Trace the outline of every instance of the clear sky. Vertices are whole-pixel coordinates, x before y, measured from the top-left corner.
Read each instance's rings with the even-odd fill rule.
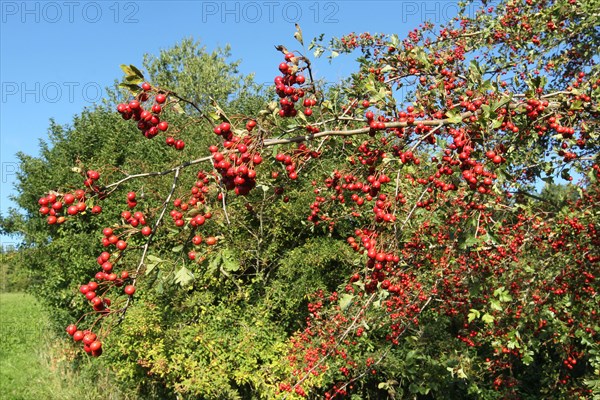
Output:
[[[233,59],[242,59],[241,72],[255,73],[257,82],[272,82],[281,58],[274,45],[283,44],[292,49],[300,47],[293,38],[294,22],[303,28],[305,43],[322,33],[328,38],[353,32],[396,33],[402,37],[425,20],[440,24],[453,17],[458,9],[455,0],[415,1],[268,1],[68,1],[7,1],[1,0],[0,52],[0,158],[1,162],[0,211],[3,215],[13,205],[9,200],[18,167],[15,155],[18,151],[37,156],[39,139],[46,138],[50,118],[67,125],[74,115],[102,99],[104,89],[122,76],[119,64],[141,65],[142,55],[146,53],[158,54],[160,49],[170,47],[187,36],[202,41],[209,51],[218,46],[231,45]],[[331,67],[325,58],[313,61],[317,76],[334,82],[349,70],[348,60],[334,62]],[[13,239],[0,237],[4,245],[12,243]],[[49,188],[40,188],[41,193]]]

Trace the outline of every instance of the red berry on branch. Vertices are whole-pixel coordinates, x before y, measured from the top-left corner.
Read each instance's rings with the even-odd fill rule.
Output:
[[[76,325],[72,324],[68,326],[67,325],[66,332],[72,337],[77,330],[77,329]]]
[[[169,126],[167,121],[162,121],[158,124],[157,128],[161,131],[167,131],[167,130]]]

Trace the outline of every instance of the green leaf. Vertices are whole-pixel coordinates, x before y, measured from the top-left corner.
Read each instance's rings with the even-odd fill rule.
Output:
[[[530,365],[533,361],[533,355],[534,355],[533,351],[531,351],[529,350],[523,354],[522,361],[524,365]]]
[[[149,255],[145,258],[150,262],[146,263],[146,269],[145,273],[147,274],[151,272],[157,265],[165,261],[153,255]]]
[[[194,280],[194,276],[192,272],[188,269],[186,267],[182,267],[175,275],[175,283],[177,283],[181,285],[181,286],[185,286]]]
[[[503,309],[499,301],[495,300],[491,300],[490,302],[490,306],[492,310],[498,311],[502,311]]]
[[[141,79],[144,79],[144,77],[141,71],[133,65],[129,65],[130,69],[134,72],[135,75]]]
[[[129,65],[121,64],[120,67],[126,76],[132,76],[136,75],[134,71],[133,71]]]
[[[135,84],[139,84],[143,82],[144,81],[143,79],[136,76],[127,76],[125,77],[125,81],[126,83]]]
[[[225,271],[233,272],[237,271],[241,268],[239,264],[235,259],[233,254],[230,250],[226,249],[222,251],[222,266]]]
[[[453,110],[448,110],[446,113],[447,118],[448,122],[453,123],[458,123],[462,122],[462,116],[458,113]]]
[[[125,82],[123,82],[118,85],[118,86],[122,88],[127,89],[134,95],[136,95],[142,89],[136,84]]]
[[[213,273],[217,270],[219,265],[220,265],[222,259],[222,255],[221,253],[217,253],[215,257],[213,258],[209,264],[208,268],[209,272]]]
[[[494,317],[488,313],[485,313],[481,318],[484,323],[488,324],[492,324],[494,321]]]
[[[178,252],[182,251],[183,247],[183,245],[179,245],[174,247],[170,250],[173,252]]]
[[[133,65],[129,65],[121,64],[120,67],[125,74],[126,75],[126,79],[130,77],[135,78],[142,80],[144,79],[144,77],[140,70],[134,66]]]
[[[344,311],[349,308],[353,299],[356,296],[346,293],[342,295],[341,295],[339,300],[339,304],[340,308]]]
[[[479,311],[474,309],[470,309],[468,316],[468,321],[469,323],[476,319],[480,317],[480,313]]]

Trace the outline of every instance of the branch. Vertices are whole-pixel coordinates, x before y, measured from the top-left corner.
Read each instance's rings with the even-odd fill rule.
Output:
[[[135,275],[132,281],[132,285],[135,285],[141,270],[145,265],[145,260],[149,247],[156,232],[165,214],[166,210],[175,191],[180,172],[183,167],[179,166],[174,169],[175,174],[171,188],[171,189],[168,195],[164,200],[161,212],[154,224],[152,231],[143,248],[142,255],[136,269]],[[132,300],[132,296],[128,296],[126,303],[118,312],[122,313],[117,323],[119,323],[123,320]]]

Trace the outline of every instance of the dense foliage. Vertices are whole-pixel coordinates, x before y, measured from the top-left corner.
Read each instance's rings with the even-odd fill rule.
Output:
[[[22,155],[17,201],[26,213],[2,219],[4,230],[25,234],[24,256],[34,275],[32,290],[59,314],[55,318],[71,336],[101,363],[114,369],[122,384],[145,398],[407,398],[588,398],[600,395],[600,287],[599,161],[600,71],[597,49],[600,45],[599,1],[560,0],[535,2],[510,0],[486,6],[473,15],[461,14],[445,26],[423,25],[402,39],[395,35],[350,34],[327,42],[318,37],[305,48],[300,28],[294,35],[303,48],[290,50],[277,45],[273,90],[264,94],[228,60],[228,49],[209,55],[190,40],[145,61],[146,76],[134,66],[125,66],[122,88],[131,91],[132,99],[114,95],[108,106],[82,112],[71,127],[52,126],[39,158]],[[342,58],[357,55],[355,72],[339,86],[326,87],[310,69],[318,57]],[[541,193],[535,192],[541,181],[548,183]]]

